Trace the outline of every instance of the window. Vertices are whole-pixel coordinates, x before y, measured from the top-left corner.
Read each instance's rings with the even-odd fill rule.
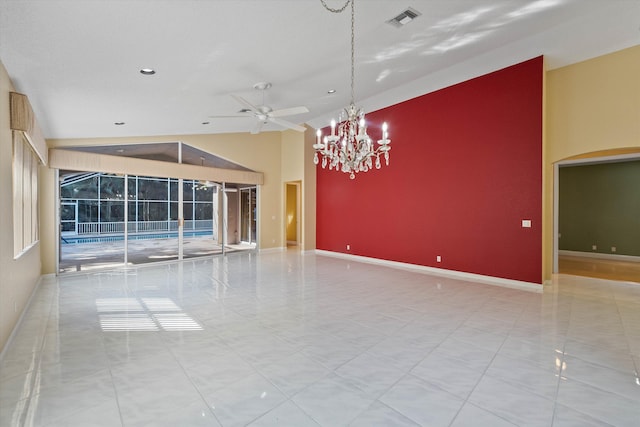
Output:
[[[14,257],[17,258],[39,240],[37,188],[39,160],[33,151],[29,142],[21,132],[14,132],[13,157],[13,185],[14,241]]]

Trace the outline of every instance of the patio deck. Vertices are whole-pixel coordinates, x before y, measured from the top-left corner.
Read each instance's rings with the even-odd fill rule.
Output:
[[[59,272],[84,271],[99,268],[118,266],[124,263],[124,240],[116,241],[88,243],[65,243],[60,245],[60,253]],[[137,265],[161,261],[178,260],[178,238],[158,238],[156,239],[134,240],[128,240],[128,254],[127,265]],[[184,237],[183,259],[190,258],[222,254],[222,246],[212,239],[200,236]],[[241,243],[225,245],[225,252],[243,251],[256,249],[256,244]]]

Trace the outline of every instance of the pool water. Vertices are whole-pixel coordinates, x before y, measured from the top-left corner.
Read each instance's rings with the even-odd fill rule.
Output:
[[[119,235],[101,236],[75,237],[77,236],[69,237],[62,236],[61,241],[62,244],[102,243],[103,242],[124,241],[124,234]],[[166,239],[174,238],[178,238],[178,232],[168,232],[164,233],[160,233],[128,234],[128,240]],[[187,231],[183,232],[183,237],[201,237],[212,236],[212,231]]]

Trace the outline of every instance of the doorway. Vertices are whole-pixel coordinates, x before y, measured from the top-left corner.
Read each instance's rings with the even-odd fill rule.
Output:
[[[596,157],[561,161],[554,164],[553,273],[559,273],[622,281],[640,282],[640,255],[638,215],[640,211],[640,198],[636,183],[640,174],[640,154],[631,154]]]
[[[287,182],[285,185],[285,237],[286,247],[301,247],[301,208],[300,195],[301,181],[295,181],[293,182]]]

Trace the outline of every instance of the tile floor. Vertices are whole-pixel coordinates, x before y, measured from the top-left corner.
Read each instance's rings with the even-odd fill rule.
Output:
[[[66,243],[60,245],[60,253],[59,272],[65,272],[88,271],[96,269],[115,268],[122,266],[124,262],[125,245],[123,240],[86,243]],[[132,266],[161,261],[178,260],[178,238],[155,238],[151,239],[130,240],[127,245],[127,263]],[[203,236],[184,238],[184,258],[188,258],[217,255],[221,254],[223,248],[215,241]],[[255,243],[225,244],[225,252],[230,252],[255,249]]]
[[[266,254],[247,253],[132,269],[83,273],[44,279],[16,336],[0,364],[0,426],[417,426],[640,426],[640,286],[572,276],[559,276],[539,294],[291,251]]]

